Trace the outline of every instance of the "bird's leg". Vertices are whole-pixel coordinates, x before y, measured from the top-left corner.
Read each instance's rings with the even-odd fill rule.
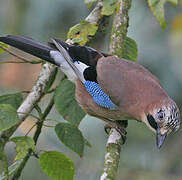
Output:
[[[105,132],[108,134],[111,128],[115,128],[122,136],[126,136],[127,133],[125,129],[125,125],[122,121],[122,124],[120,120],[120,122],[116,121],[117,122],[110,122],[106,124],[104,128],[105,128]]]
[[[98,118],[105,121],[106,123],[107,121],[107,123],[104,128],[106,133],[109,134],[109,130],[112,128],[114,128],[119,132],[122,137],[123,143],[124,144],[126,140],[126,135],[127,133],[125,129],[128,125],[128,121],[126,120],[112,120],[99,116],[95,114],[89,113],[89,114]]]
[[[104,128],[105,128],[105,132],[108,134],[110,129],[113,128],[114,128],[119,132],[122,137],[123,143],[124,144],[126,140],[126,135],[127,133],[125,129],[128,125],[128,121],[126,120],[119,120],[117,121],[110,121],[106,124]]]

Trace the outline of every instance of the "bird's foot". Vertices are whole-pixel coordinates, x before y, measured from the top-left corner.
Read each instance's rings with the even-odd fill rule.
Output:
[[[127,133],[125,129],[128,125],[128,121],[126,120],[122,120],[120,121],[108,122],[110,123],[106,124],[104,128],[106,133],[109,134],[109,130],[110,132],[111,128],[115,128],[120,134],[122,138],[123,142],[123,144],[125,143],[126,139],[126,137]]]

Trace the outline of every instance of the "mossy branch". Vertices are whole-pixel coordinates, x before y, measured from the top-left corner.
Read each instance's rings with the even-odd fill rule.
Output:
[[[112,128],[109,134],[109,137],[106,146],[106,152],[104,161],[104,165],[103,172],[101,176],[100,180],[114,180],[115,176],[117,172],[120,157],[120,153],[122,144],[122,138],[119,132],[113,128],[113,130]]]
[[[128,12],[130,8],[131,4],[131,0],[118,0],[119,6],[113,20],[113,23],[111,35],[110,49],[109,50],[111,55],[117,55],[118,57],[122,57],[122,54],[124,50],[124,42],[127,35],[127,30],[129,22],[129,19]],[[121,149],[122,147],[122,137],[115,129],[111,129],[108,139],[106,147],[105,159],[104,164],[103,172],[100,178],[100,180],[114,180],[116,175],[119,163]]]
[[[115,55],[116,55],[121,58],[124,50],[124,42],[126,38],[127,34],[127,30],[129,23],[129,17],[128,12],[130,8],[131,4],[131,0],[118,0],[119,7],[118,8],[113,20],[112,32],[111,33],[111,38],[109,50],[110,50],[110,54]]]

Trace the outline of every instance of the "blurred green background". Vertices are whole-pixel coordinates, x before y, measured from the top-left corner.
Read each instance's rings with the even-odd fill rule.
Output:
[[[168,25],[164,32],[162,31],[159,24],[153,16],[147,5],[146,0],[135,1],[133,0],[130,12],[130,25],[128,31],[128,36],[134,39],[138,45],[138,63],[142,64],[159,78],[163,86],[168,93],[177,103],[181,108],[182,102],[182,21],[182,5],[175,8],[168,4],[165,7]],[[89,11],[82,0],[0,0],[0,35],[8,34],[30,36],[37,40],[44,42],[48,41],[51,37],[66,39],[66,34],[70,27],[74,25],[87,16]],[[122,150],[117,180],[148,180],[152,179],[161,180],[182,179],[182,133],[181,129],[176,133],[169,137],[162,148],[158,150],[155,143],[155,136],[144,124],[131,121],[129,123],[127,141]],[[104,131],[104,124],[101,120],[88,116],[79,124],[82,132],[92,145],[92,148],[86,147],[82,159],[72,152],[59,141],[52,128],[44,128],[37,147],[38,151],[49,150],[57,150],[65,153],[74,161],[76,168],[75,180],[98,180],[101,173],[104,159],[105,145],[107,140],[107,136]],[[30,90],[34,81],[39,73],[40,65],[31,65],[5,64],[0,66],[0,88],[1,94],[17,91],[26,90]],[[29,161],[24,170],[20,179],[23,180],[45,180],[50,179],[42,171],[39,166],[37,158],[32,157]],[[29,117],[24,124],[18,130],[15,135],[24,135],[34,123]],[[15,148],[13,144],[9,143],[6,147],[9,163],[11,163],[15,155]],[[109,41],[108,36],[99,43],[94,45],[98,50],[107,51]],[[61,121],[61,118],[54,108],[49,117]],[[0,58],[1,59],[13,59],[15,58],[5,53]],[[43,108],[46,104],[47,98],[42,103]]]

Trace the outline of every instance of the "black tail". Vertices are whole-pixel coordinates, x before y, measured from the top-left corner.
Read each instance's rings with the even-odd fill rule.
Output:
[[[33,40],[33,39],[27,37],[17,36],[7,35],[9,36],[1,37],[0,36],[0,41],[12,46],[30,54],[40,58],[49,62],[54,63],[54,59],[53,61],[50,56],[50,51],[54,49],[52,48],[47,45],[42,44]]]
[[[54,60],[50,57],[50,52],[51,50],[55,50],[58,48],[56,48],[54,43],[48,43],[48,45],[40,44],[42,43],[37,42],[30,38],[21,36],[17,36],[7,35],[9,36],[1,37],[0,38],[0,42],[3,42],[21,50],[28,53],[47,61],[51,63],[56,64]],[[88,65],[89,66],[95,66],[97,63],[98,59],[102,57],[103,56],[108,56],[108,55],[101,52],[99,52],[92,48],[91,47],[83,46],[70,45],[61,40],[57,39],[55,39],[60,45],[64,47],[73,60],[80,61]]]

